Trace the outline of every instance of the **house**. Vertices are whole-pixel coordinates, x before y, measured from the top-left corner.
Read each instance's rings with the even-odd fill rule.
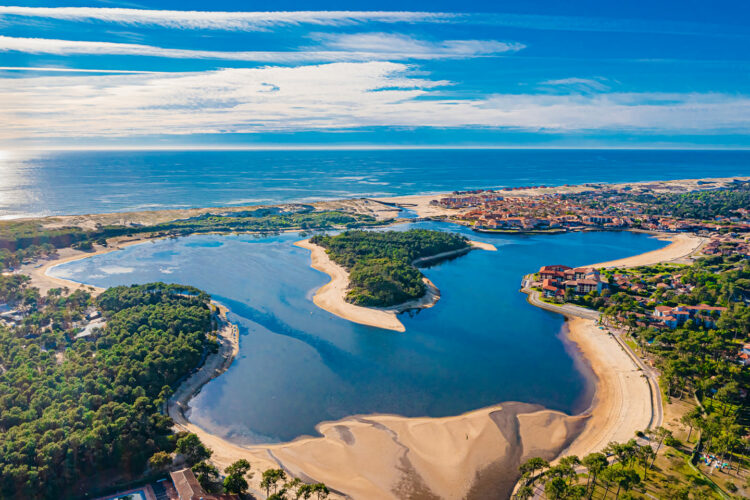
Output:
[[[232,494],[209,494],[203,489],[190,468],[186,468],[181,470],[169,473],[177,493],[179,500],[238,500],[240,496]]]
[[[715,328],[714,316],[720,316],[722,312],[726,311],[726,307],[714,306],[710,306],[706,304],[700,304],[695,306],[681,305],[674,307],[660,305],[655,308],[652,316],[661,320],[667,326],[671,328],[676,328],[691,319],[697,324],[705,326],[707,328]]]

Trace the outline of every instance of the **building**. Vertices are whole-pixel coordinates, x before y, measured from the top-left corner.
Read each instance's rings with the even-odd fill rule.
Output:
[[[238,500],[240,496],[232,494],[212,494],[206,493],[197,480],[191,469],[187,468],[174,472],[170,472],[170,476],[174,485],[179,500]]]
[[[725,307],[715,306],[710,306],[706,304],[700,304],[695,306],[681,305],[674,307],[660,305],[655,307],[653,314],[654,318],[660,321],[669,328],[676,328],[684,324],[691,319],[698,325],[701,325],[707,328],[716,328],[715,319],[721,315],[726,309]]]
[[[609,286],[607,280],[601,277],[599,271],[593,268],[573,268],[563,265],[550,265],[540,268],[539,275],[542,280],[542,291],[545,297],[551,297],[562,296],[568,290],[572,290],[574,294],[583,295],[592,292],[600,293]]]

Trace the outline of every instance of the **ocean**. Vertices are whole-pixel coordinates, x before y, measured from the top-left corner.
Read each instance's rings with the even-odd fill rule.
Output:
[[[28,216],[77,214],[177,208],[306,202],[324,199],[369,196],[389,196],[452,191],[458,189],[532,185],[552,185],[750,175],[750,151],[580,150],[347,150],[315,151],[106,151],[29,153],[8,151],[0,152],[0,219]]]
[[[191,402],[190,420],[211,432],[245,443],[279,442],[315,433],[317,423],[359,414],[386,413],[407,416],[449,416],[507,401],[535,403],[570,413],[580,412],[592,403],[593,376],[574,348],[561,337],[562,316],[529,305],[519,289],[522,276],[546,264],[562,263],[574,266],[619,258],[660,248],[668,244],[645,234],[625,232],[584,232],[555,235],[495,235],[474,233],[461,226],[440,222],[420,222],[398,225],[398,229],[417,227],[459,232],[497,246],[498,252],[477,250],[423,270],[441,290],[441,298],[435,307],[399,316],[407,329],[402,333],[354,324],[316,307],[311,300],[315,291],[329,280],[328,276],[311,268],[309,252],[292,245],[301,237],[293,232],[259,239],[250,235],[198,235],[150,242],[58,266],[50,274],[103,287],[160,281],[193,285],[205,290],[231,310],[230,319],[240,326],[240,354],[226,373],[208,383]]]

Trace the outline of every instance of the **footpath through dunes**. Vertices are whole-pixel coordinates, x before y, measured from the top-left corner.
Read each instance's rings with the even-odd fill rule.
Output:
[[[329,275],[331,280],[316,291],[313,301],[316,306],[346,320],[363,325],[401,332],[405,331],[404,325],[398,318],[398,314],[408,310],[433,307],[440,298],[440,291],[426,276],[422,279],[427,288],[425,295],[418,299],[409,301],[390,307],[363,307],[345,301],[346,294],[349,287],[349,273],[345,268],[332,260],[324,248],[307,239],[293,243],[295,246],[309,250],[311,254],[311,267]],[[415,260],[413,264],[418,265],[463,254],[474,249],[480,249],[490,251],[497,251],[496,247],[492,244],[474,241],[470,241],[470,247],[421,258]]]

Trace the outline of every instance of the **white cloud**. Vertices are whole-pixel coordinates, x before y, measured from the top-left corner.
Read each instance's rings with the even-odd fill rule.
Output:
[[[123,8],[64,7],[36,7],[0,6],[0,16],[5,15],[46,18],[76,21],[99,21],[133,25],[152,25],[164,27],[186,29],[261,30],[276,26],[306,24],[321,25],[342,25],[369,22],[394,23],[443,22],[454,18],[459,15],[447,13],[417,12],[354,11],[238,12],[182,11],[129,9]]]
[[[417,39],[407,35],[383,33],[358,33],[354,34],[316,34],[312,37],[322,42],[326,48],[348,51],[381,54],[410,54],[414,59],[420,55],[430,58],[442,56],[447,57],[474,57],[482,55],[491,55],[506,52],[514,52],[525,48],[524,44],[512,42],[503,42],[492,40],[451,40],[436,42]]]
[[[442,42],[426,42],[405,36],[374,34],[370,35],[354,35],[325,37],[323,49],[332,48],[337,50],[269,51],[216,51],[166,48],[149,45],[92,41],[78,41],[38,38],[27,38],[0,36],[0,51],[15,51],[35,54],[72,55],[113,55],[146,56],[186,59],[202,59],[289,63],[310,62],[391,60],[465,58],[483,56],[518,50],[524,45],[488,40],[458,40]]]
[[[338,130],[365,127],[482,127],[552,132],[569,132],[594,130],[647,131],[678,133],[714,133],[724,131],[750,133],[750,97],[717,94],[616,93],[583,95],[505,94],[470,99],[449,98],[441,89],[451,83],[415,77],[408,65],[390,62],[336,63],[288,68],[272,67],[174,74],[46,76],[0,80],[0,139],[10,142],[16,139],[119,137],[171,134],[285,132],[308,130]]]
[[[611,89],[607,84],[603,83],[602,78],[595,79],[587,78],[570,77],[568,78],[549,80],[541,82],[541,85],[548,86],[560,87],[571,90],[582,91],[603,91]]]

